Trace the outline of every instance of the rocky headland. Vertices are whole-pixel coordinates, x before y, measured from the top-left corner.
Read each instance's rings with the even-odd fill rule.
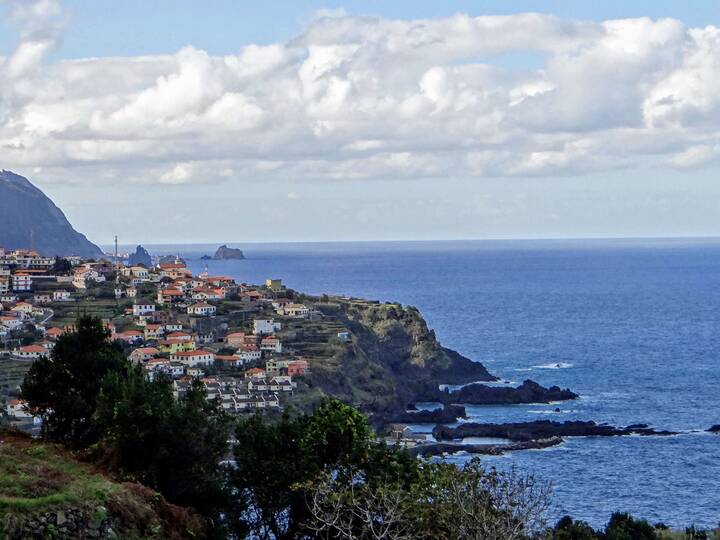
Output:
[[[88,240],[85,236],[74,229],[63,213],[46,195],[26,178],[6,170],[0,170],[0,246],[8,249],[31,248],[46,256],[69,256],[73,255],[90,258],[103,256],[100,248]]]

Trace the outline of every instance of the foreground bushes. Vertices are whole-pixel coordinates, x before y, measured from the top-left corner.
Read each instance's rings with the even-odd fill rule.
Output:
[[[693,529],[678,537],[625,514],[614,514],[605,529],[598,531],[586,524],[565,517],[552,529],[543,521],[550,502],[549,486],[533,477],[484,469],[477,459],[462,467],[419,460],[401,449],[378,443],[361,412],[335,399],[324,402],[312,415],[284,415],[272,422],[258,416],[236,420],[224,413],[217,400],[207,401],[204,386],[196,381],[185,395],[175,399],[170,380],[147,381],[142,371],[129,365],[121,349],[108,341],[108,334],[99,319],[85,317],[78,320],[77,331],[60,336],[50,358],[36,361],[21,388],[29,406],[44,418],[43,437],[61,442],[93,457],[121,479],[135,479],[160,492],[168,501],[197,508],[211,524],[208,534],[218,538],[295,539],[323,538],[327,539],[514,540],[645,540],[685,538],[691,540],[718,538]],[[234,432],[235,443],[231,449],[228,443]]]

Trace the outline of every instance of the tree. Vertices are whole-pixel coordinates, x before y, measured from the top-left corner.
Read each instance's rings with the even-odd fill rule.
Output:
[[[383,477],[385,473],[395,476],[406,471],[414,471],[416,460],[404,452],[377,444],[365,418],[355,409],[337,400],[328,400],[320,405],[312,415],[302,415],[292,418],[287,412],[275,423],[267,423],[258,415],[239,422],[236,431],[238,442],[235,448],[236,468],[231,472],[230,483],[236,496],[234,522],[238,530],[248,530],[257,538],[296,538],[301,536],[310,517],[307,502],[309,494],[307,488],[320,476],[348,470],[362,470],[372,465],[375,477]]]
[[[64,258],[56,257],[52,267],[51,268],[51,273],[55,275],[65,275],[69,274],[72,270],[72,265],[70,261]]]
[[[552,540],[597,540],[599,537],[595,530],[588,524],[582,521],[575,521],[569,516],[565,516],[558,521],[550,536]]]
[[[87,446],[97,441],[99,433],[91,421],[102,379],[111,372],[123,372],[129,364],[121,349],[109,340],[109,332],[104,328],[100,319],[87,316],[78,319],[76,331],[64,333],[58,340],[49,357],[42,357],[33,363],[21,387],[22,394],[30,406],[43,420],[43,436],[48,439],[66,442],[78,446]]]
[[[423,463],[416,478],[409,487],[398,481],[371,482],[365,472],[359,470],[353,474],[325,474],[313,489],[309,500],[310,516],[307,526],[316,537],[332,539],[362,539],[403,538],[453,540],[458,538],[481,540],[501,539],[516,540],[526,539],[545,530],[544,515],[549,503],[549,485],[537,481],[532,477],[483,469],[478,460],[473,460],[462,468],[446,463]]]
[[[658,537],[653,526],[644,520],[639,520],[626,513],[613,513],[606,528],[605,535],[606,540],[656,540]]]
[[[158,490],[171,502],[194,507],[206,515],[217,513],[225,498],[222,467],[220,463],[227,451],[231,424],[229,417],[215,400],[209,402],[203,383],[195,380],[185,395],[176,400],[173,395],[171,381],[162,378],[150,382],[139,368],[129,367],[122,373],[111,373],[104,380],[93,420],[102,434],[101,446],[107,451],[111,465],[128,476]]]

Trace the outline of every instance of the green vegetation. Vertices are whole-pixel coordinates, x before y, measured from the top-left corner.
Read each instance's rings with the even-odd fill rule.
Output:
[[[8,356],[0,356],[0,404],[13,391],[17,388],[17,386],[21,383],[28,372],[32,364],[28,360],[18,359]]]
[[[352,329],[353,340],[330,345],[336,349],[321,392],[313,377],[307,378],[307,394],[320,401],[311,413],[288,410],[279,417],[255,415],[234,420],[224,413],[217,400],[209,400],[199,381],[176,400],[169,380],[148,381],[139,369],[131,367],[117,345],[110,342],[99,318],[81,317],[76,330],[59,337],[51,358],[35,361],[22,386],[24,398],[46,420],[42,445],[15,434],[0,433],[0,518],[0,528],[49,509],[83,506],[93,522],[114,521],[131,531],[122,538],[148,537],[167,538],[201,537],[278,539],[396,539],[623,540],[701,539],[714,537],[701,531],[671,532],[624,514],[615,514],[601,531],[567,517],[551,528],[543,520],[551,499],[548,485],[530,476],[499,473],[474,460],[462,468],[446,463],[430,463],[378,441],[361,411],[336,399],[321,398],[332,383],[358,403],[389,387],[388,407],[403,393],[394,380],[382,381],[392,363],[415,384],[452,361],[413,311],[392,305],[352,304],[342,307],[334,323]],[[164,500],[196,508],[206,521],[206,532],[188,514]],[[334,332],[338,326],[316,325],[311,332]],[[68,448],[95,464],[78,464]],[[116,482],[97,472],[101,466]],[[118,481],[141,481],[146,487]],[[367,403],[369,411],[383,404]],[[365,324],[380,332],[374,337]],[[222,464],[233,457],[233,467]]]
[[[123,370],[129,364],[121,349],[115,344],[108,341],[109,333],[104,329],[100,320],[82,316],[78,321],[77,332],[69,332],[59,338],[49,357],[42,357],[33,364],[22,385],[22,394],[31,408],[44,420],[43,429],[48,438],[81,446],[95,443],[100,435],[91,420],[103,377],[111,372]]]
[[[98,503],[103,502],[118,489],[112,482],[94,472],[90,467],[71,460],[62,448],[52,444],[37,445],[28,437],[10,432],[2,432],[3,441],[0,445],[0,513],[9,511],[24,512],[41,510],[68,503]]]
[[[105,377],[93,421],[102,436],[102,447],[107,452],[113,469],[158,490],[174,503],[191,506],[208,513],[220,507],[224,496],[221,470],[218,464],[225,454],[230,431],[230,418],[215,401],[207,401],[205,389],[201,382],[195,381],[187,393],[176,400],[173,395],[171,381],[162,379],[149,382],[140,369],[128,367],[124,372],[114,372]]]
[[[622,513],[613,513],[606,527],[600,530],[595,530],[585,522],[573,520],[570,516],[564,516],[548,534],[551,540],[720,540],[720,528],[710,532],[690,527],[684,531],[672,531],[662,524],[653,526],[645,520],[635,518],[628,514]]]
[[[90,464],[80,462],[69,452],[60,445],[48,443],[40,444],[21,432],[0,430],[0,533],[0,538],[5,538],[3,531],[11,538],[28,536],[17,534],[21,530],[28,531],[29,525],[43,515],[66,516],[70,513],[81,515],[86,522],[107,522],[121,538],[134,539],[167,538],[203,538],[204,525],[200,518],[184,509],[170,505],[151,491],[137,484],[114,482]],[[62,523],[47,523],[42,533],[43,538],[58,537]]]

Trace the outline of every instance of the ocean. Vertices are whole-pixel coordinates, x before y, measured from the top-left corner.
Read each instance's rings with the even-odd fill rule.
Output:
[[[673,526],[716,526],[720,520],[720,436],[705,432],[711,425],[720,423],[720,240],[642,240],[382,242],[372,243],[229,244],[244,250],[247,260],[206,262],[211,274],[231,275],[241,282],[258,283],[270,277],[280,277],[288,287],[315,294],[330,293],[397,301],[419,308],[444,345],[485,364],[492,373],[515,384],[530,378],[542,384],[568,387],[582,396],[580,400],[550,405],[468,407],[473,420],[490,422],[582,419],[621,425],[641,423],[682,433],[668,437],[574,438],[555,448],[482,458],[488,466],[532,473],[554,484],[553,519],[567,513],[600,527],[613,511],[625,511]],[[180,254],[197,273],[205,267],[199,256],[213,254],[217,245],[147,245],[151,254]],[[462,463],[469,456],[457,455],[448,459]]]

